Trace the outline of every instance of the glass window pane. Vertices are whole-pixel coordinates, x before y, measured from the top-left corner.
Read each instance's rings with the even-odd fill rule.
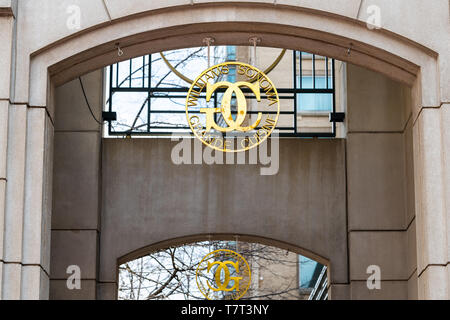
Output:
[[[333,109],[333,94],[323,93],[301,93],[297,95],[297,110],[300,112],[331,112]]]
[[[329,87],[327,88],[332,89],[333,87],[333,78],[334,74],[333,65],[333,59],[328,58],[328,74],[329,80],[328,78]]]
[[[130,85],[130,64],[131,62],[132,61],[129,60],[118,63],[118,87],[129,87]]]
[[[110,67],[112,70],[112,83],[111,83],[113,88],[116,88],[117,86],[117,69],[118,65],[116,64],[111,65]]]
[[[132,66],[131,83],[131,87],[142,87],[143,85],[143,59],[140,57],[131,60]]]
[[[326,77],[324,76],[316,76],[315,83],[315,88],[318,89],[325,89],[327,88]]]
[[[302,61],[301,62],[301,75],[303,76],[302,81],[302,88],[306,89],[310,89],[314,88],[313,83],[313,55],[309,53],[302,52],[301,57]],[[300,73],[297,74],[300,75]]]
[[[150,124],[151,128],[155,128],[162,127],[167,128],[167,127],[172,128],[183,128],[188,127],[187,119],[185,113],[180,114],[170,113],[162,113],[152,112],[150,116]],[[167,132],[171,130],[167,129]]]
[[[161,93],[158,93],[158,97],[152,97],[151,100],[151,108],[152,112],[155,111],[174,111],[172,110],[181,111],[185,111],[185,105],[186,99],[184,98],[175,98],[170,95]]]
[[[234,46],[227,46],[227,53],[226,60],[229,61],[235,61],[236,59],[236,47]]]
[[[207,49],[203,47],[198,48],[192,48],[179,50],[175,50],[164,52],[166,58],[175,69],[189,79],[194,80],[199,75],[201,71],[207,69]],[[179,77],[167,66],[159,53],[152,55],[152,64],[151,87],[188,87],[191,85]]]
[[[114,131],[129,131],[129,130],[142,132],[147,130],[146,126],[148,119],[148,100],[147,102],[148,93],[144,92],[114,92],[112,99],[112,111],[117,113],[117,121],[113,123],[114,127]]]
[[[313,89],[313,77],[311,76],[304,76],[301,78],[301,88],[304,89]],[[300,79],[298,79],[299,80],[300,82]]]
[[[322,265],[315,261],[310,259],[303,256],[299,256],[299,284],[300,288],[312,288],[314,287],[319,275],[322,268]]]
[[[226,77],[226,81],[234,83],[235,81],[236,83],[236,67],[232,66],[230,66],[229,70],[230,70]]]

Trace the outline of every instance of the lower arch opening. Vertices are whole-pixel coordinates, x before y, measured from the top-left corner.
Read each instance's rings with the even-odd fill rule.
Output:
[[[132,260],[123,262],[119,265],[118,300],[124,300],[248,300],[323,300],[328,298],[327,291],[327,266],[296,252],[278,246],[265,244],[251,240],[241,241],[238,236],[233,240],[213,240],[209,238],[185,244],[176,244],[163,247],[159,246],[148,253]]]

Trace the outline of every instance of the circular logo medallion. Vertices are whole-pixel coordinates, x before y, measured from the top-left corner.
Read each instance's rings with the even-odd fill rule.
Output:
[[[235,152],[246,151],[259,145],[271,135],[277,124],[280,112],[280,102],[277,90],[273,83],[262,71],[251,65],[239,62],[226,62],[211,67],[203,72],[193,83],[188,93],[186,101],[186,111],[188,123],[195,136],[208,146],[221,152]]]
[[[250,268],[246,260],[239,254],[231,250],[221,249],[212,252],[205,256],[197,267],[196,274],[196,279],[197,285],[201,293],[209,300],[217,300],[221,299],[230,300],[238,300],[246,293],[250,286],[251,282],[251,273]]]

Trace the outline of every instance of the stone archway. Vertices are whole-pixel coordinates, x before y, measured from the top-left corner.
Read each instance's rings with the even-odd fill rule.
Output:
[[[3,131],[2,140],[8,139],[8,151],[1,163],[9,163],[4,182],[6,190],[6,217],[21,216],[20,221],[7,222],[8,230],[22,229],[14,235],[23,238],[23,245],[11,248],[9,243],[14,240],[8,231],[5,237],[8,250],[2,260],[16,265],[31,266],[22,283],[32,283],[31,297],[41,297],[40,278],[45,283],[42,270],[30,268],[37,265],[44,271],[48,269],[49,238],[47,222],[50,216],[51,149],[53,144],[54,90],[56,86],[87,72],[117,61],[153,51],[199,45],[205,35],[214,36],[220,44],[247,44],[249,36],[258,35],[263,39],[262,45],[306,50],[363,66],[405,83],[412,87],[412,122],[414,129],[414,163],[416,186],[415,208],[420,228],[418,240],[419,252],[417,272],[419,279],[419,297],[442,297],[448,285],[436,283],[431,286],[422,284],[448,269],[447,243],[442,243],[446,233],[446,186],[449,182],[448,175],[446,146],[450,138],[442,123],[448,116],[445,111],[450,95],[446,86],[449,74],[443,61],[448,61],[448,43],[428,40],[426,35],[411,34],[398,22],[390,22],[386,29],[373,31],[366,28],[358,13],[361,5],[337,6],[333,3],[298,6],[292,0],[274,4],[267,1],[233,3],[226,1],[219,3],[205,1],[200,4],[188,5],[183,1],[147,7],[145,1],[123,6],[111,4],[106,15],[99,1],[83,5],[82,10],[102,13],[102,17],[90,16],[84,28],[76,33],[59,28],[60,17],[43,24],[36,3],[11,7],[6,15],[7,33],[6,38],[18,43],[15,50],[14,72],[2,97],[9,101],[9,132]],[[21,282],[10,281],[2,286],[16,296],[20,295]],[[52,5],[51,1],[38,4],[53,14],[62,8]],[[448,2],[442,1],[435,7],[433,12],[448,12]],[[118,42],[126,54],[118,59],[115,46]],[[17,16],[17,38],[11,32]],[[20,266],[11,271],[20,277]],[[428,17],[424,13],[419,20],[426,23]],[[435,225],[434,233],[424,228]],[[402,3],[392,11],[401,12]],[[408,23],[412,24],[416,17],[409,17]],[[7,53],[8,66],[13,61]],[[440,127],[444,135],[432,128]],[[20,14],[28,16],[26,20],[20,18]]]

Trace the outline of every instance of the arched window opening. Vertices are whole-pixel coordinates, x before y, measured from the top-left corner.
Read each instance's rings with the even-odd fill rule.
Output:
[[[105,132],[105,137],[136,136],[161,137],[173,134],[185,135],[190,132],[186,117],[185,102],[190,85],[189,80],[194,79],[208,67],[207,48],[197,47],[152,54],[117,63],[106,68],[105,76],[106,80],[105,110],[117,113],[117,121],[111,121]],[[274,82],[280,97],[280,115],[276,131],[281,137],[336,137],[336,114],[343,111],[339,97],[339,91],[341,87],[342,62],[323,56],[297,51],[274,48],[258,47],[255,62],[252,47],[242,46],[215,46],[211,52],[211,65],[232,61],[239,61],[251,64],[268,73],[269,78]],[[214,92],[214,98],[207,102],[204,95],[199,97],[198,109],[220,107],[224,88]],[[245,92],[249,111],[246,116],[249,122],[259,113],[255,97]],[[221,81],[232,82],[239,81],[239,75],[232,69]],[[237,109],[232,100],[232,116],[236,117]],[[216,119],[219,126],[222,119]]]

